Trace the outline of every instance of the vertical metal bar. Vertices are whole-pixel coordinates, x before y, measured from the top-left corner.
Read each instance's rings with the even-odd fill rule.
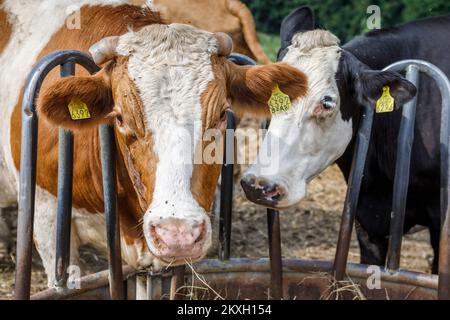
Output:
[[[449,123],[450,111],[450,82],[446,75],[441,70],[431,63],[421,60],[403,60],[392,64],[384,69],[400,72],[412,64],[416,65],[420,70],[434,79],[439,88],[442,99],[441,120],[440,133],[441,181],[441,190],[440,195],[441,199],[441,227],[439,253],[439,268],[438,295],[439,299],[450,299],[450,231],[450,211],[448,198],[450,198],[450,185],[449,181],[450,171],[449,160],[450,156],[449,151],[450,127]]]
[[[441,229],[441,233],[439,253],[439,268],[438,291],[438,296],[440,300],[450,300],[450,214],[447,214]]]
[[[441,87],[441,94],[443,102],[441,117],[441,134],[440,138],[441,166],[441,187],[440,198],[441,220],[441,227],[439,247],[439,259],[438,272],[439,276],[438,281],[438,298],[441,300],[450,300],[450,209],[449,205],[450,191],[450,183],[449,179],[450,175],[450,141],[450,97],[445,97],[445,92],[443,92]],[[450,87],[448,91],[450,93]]]
[[[37,146],[38,134],[38,121],[34,103],[29,100],[34,99],[34,88],[25,91],[23,100],[22,111],[21,145],[20,178],[17,231],[16,265],[15,282],[15,299],[22,300],[28,300],[30,296],[31,270],[32,256],[33,233],[34,213],[35,205]],[[29,78],[26,87],[28,88],[32,78]]]
[[[224,139],[224,163],[222,168],[221,179],[220,210],[219,233],[219,260],[230,260],[230,250],[231,236],[232,216],[233,192],[234,159],[234,150],[235,146],[234,141],[234,131],[236,126],[234,114],[231,112],[226,112],[227,120],[227,128]]]
[[[271,209],[267,209],[268,236],[269,246],[270,272],[271,272],[270,279],[270,295],[271,299],[280,300],[283,298],[283,280],[282,261],[281,238],[280,223],[279,212],[275,210]],[[266,131],[270,125],[270,119],[267,119],[262,123],[261,128]]]
[[[442,101],[441,122],[440,142],[441,164],[441,190],[440,194],[441,216],[441,227],[439,249],[439,263],[438,268],[439,272],[438,285],[438,298],[441,300],[450,300],[450,209],[449,205],[450,193],[450,133],[450,84],[448,78],[443,74],[441,70],[437,70],[433,78],[435,79],[440,88]]]
[[[114,127],[107,125],[102,125],[99,129],[101,148],[101,155],[104,199],[104,203],[106,218],[107,237],[110,280],[110,291],[112,300],[120,300],[125,298],[124,290],[121,253],[120,234],[119,219],[117,207],[116,174],[116,149],[114,131]]]
[[[356,137],[352,166],[349,178],[348,185],[340,229],[334,264],[333,268],[336,280],[340,281],[344,279],[350,245],[352,230],[357,208],[366,159],[370,140],[373,120],[374,110],[373,106],[363,106],[361,118],[361,123],[358,131]]]
[[[56,248],[55,271],[55,286],[61,288],[65,286],[68,278],[67,269],[70,263],[70,249],[71,227],[72,191],[73,173],[73,161],[74,139],[72,131],[59,128],[59,140],[58,171],[57,204],[56,235]],[[60,73],[61,77],[67,77],[75,74],[75,63],[71,61],[61,65]]]
[[[234,114],[231,112],[227,112],[227,128],[224,140],[224,163],[222,168],[221,179],[220,209],[219,228],[219,260],[229,260],[230,258],[231,246],[230,248],[231,238],[232,215],[233,189],[234,159],[235,150],[234,147],[234,131],[236,128],[236,124]],[[233,53],[227,58],[232,62],[239,65],[256,65],[256,62],[242,54]]]
[[[172,271],[171,286],[170,291],[170,300],[181,300],[183,297],[182,293],[182,289],[180,290],[184,285],[185,270],[185,266],[184,265],[182,266],[178,266],[173,268]]]
[[[283,289],[282,280],[283,276],[282,271],[282,261],[281,240],[280,223],[279,212],[271,209],[267,209],[268,234],[269,242],[269,253],[271,274],[270,279],[270,298],[277,300],[281,300],[283,297]]]
[[[137,294],[137,275],[133,275],[126,280],[126,289],[127,287],[126,294],[126,300],[136,300]]]
[[[20,159],[19,197],[17,236],[17,249],[15,281],[15,299],[30,299],[31,268],[32,256],[33,229],[35,202],[36,180],[37,143],[38,139],[38,118],[36,112],[35,101],[42,84],[47,74],[54,68],[71,60],[81,65],[91,73],[98,71],[99,69],[87,54],[77,51],[59,51],[48,55],[38,62],[30,73],[26,81],[22,104],[21,152]]]
[[[163,294],[162,289],[162,274],[160,273],[148,273],[147,276],[147,294],[148,300],[154,300],[161,299]]]
[[[170,300],[171,286],[171,277],[164,273],[161,278],[161,300]]]
[[[414,137],[414,129],[417,100],[417,95],[412,100],[403,106],[402,113],[402,118],[399,131],[397,146],[397,153],[395,175],[394,179],[393,198],[390,226],[390,232],[387,259],[387,268],[393,271],[397,271],[400,267],[401,249],[402,240],[404,228],[405,213],[409,181],[411,154]],[[407,67],[406,79],[418,87],[419,77],[419,70],[414,64]]]

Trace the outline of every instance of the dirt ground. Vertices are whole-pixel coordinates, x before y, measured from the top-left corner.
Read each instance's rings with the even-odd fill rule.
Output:
[[[346,190],[346,184],[338,168],[333,165],[310,183],[307,197],[296,207],[281,213],[281,228],[283,257],[290,258],[332,260],[334,257],[343,203]],[[264,209],[253,204],[246,200],[240,185],[235,185],[232,236],[232,257],[268,257],[266,214]],[[411,235],[405,235],[402,250],[402,267],[413,270],[429,272],[432,252],[429,242],[428,232],[425,230]],[[12,253],[8,254],[6,248],[0,246],[0,299],[8,299],[12,297],[14,278],[14,243]],[[46,287],[45,275],[37,253],[33,259],[32,291],[36,292]],[[84,248],[82,252],[82,261],[94,271],[102,269],[106,264],[104,259],[88,248]],[[359,250],[354,234],[349,257],[349,262],[359,262]],[[8,212],[6,221],[12,228],[14,234],[16,225],[15,212]],[[258,126],[253,122],[243,121],[244,126]],[[213,247],[209,256],[214,257],[217,249]]]

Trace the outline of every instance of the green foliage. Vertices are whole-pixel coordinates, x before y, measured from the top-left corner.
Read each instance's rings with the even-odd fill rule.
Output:
[[[278,34],[281,22],[284,17],[290,13],[293,9],[303,5],[309,5],[314,9],[320,25],[336,34],[343,42],[347,41],[357,35],[367,31],[367,18],[371,15],[366,12],[369,5],[378,5],[381,10],[381,27],[387,27],[424,17],[450,13],[450,0],[398,0],[394,1],[382,0],[241,0],[249,6],[253,13],[257,23],[258,31],[273,34]]]
[[[280,37],[277,35],[266,34],[264,33],[258,32],[258,37],[261,44],[265,52],[272,61],[276,61],[278,50],[280,46]]]

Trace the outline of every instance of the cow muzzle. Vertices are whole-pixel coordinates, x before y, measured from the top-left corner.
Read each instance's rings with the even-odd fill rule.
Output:
[[[286,195],[286,188],[280,183],[275,182],[263,177],[257,177],[252,174],[246,174],[241,180],[241,184],[247,198],[254,203],[273,208],[277,208],[280,201],[284,199]]]
[[[206,220],[201,220],[174,218],[170,217],[151,222],[149,226],[149,241],[150,248],[154,255],[166,263],[172,265],[184,264],[187,261],[193,261],[201,259],[204,255],[206,250],[205,246],[210,236],[210,227]]]

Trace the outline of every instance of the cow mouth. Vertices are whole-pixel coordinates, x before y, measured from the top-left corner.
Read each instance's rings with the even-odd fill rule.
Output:
[[[245,182],[241,180],[241,185],[247,198],[252,202],[266,207],[276,209],[281,201],[285,198],[283,193],[285,189],[281,186],[277,186],[269,190],[266,190],[262,187],[258,185],[249,185],[245,183]]]
[[[204,256],[202,255],[196,255],[198,256],[194,256],[176,257],[171,258],[167,257],[163,257],[159,256],[158,259],[164,264],[168,267],[171,266],[178,266],[192,263],[199,260]]]

